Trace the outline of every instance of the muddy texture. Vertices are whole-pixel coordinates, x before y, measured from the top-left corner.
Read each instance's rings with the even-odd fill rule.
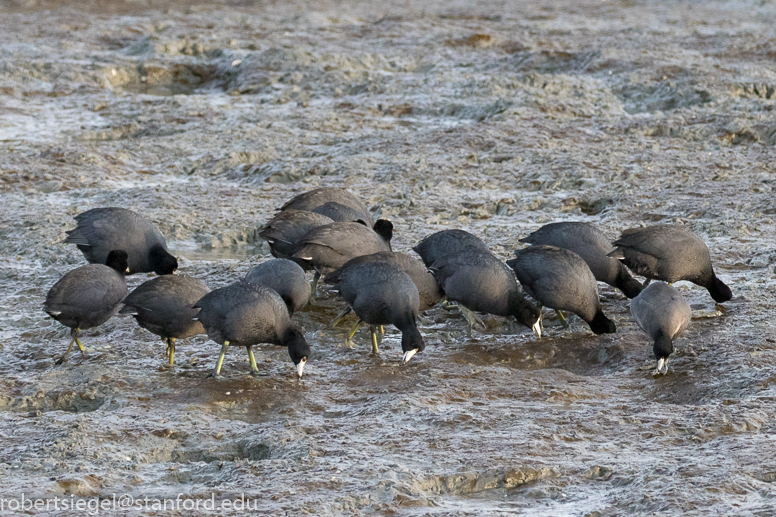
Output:
[[[395,2],[390,0],[345,6],[329,2],[252,4],[96,3],[7,2],[0,4],[0,469],[3,495],[176,495],[260,498],[265,514],[373,515],[773,515],[776,508],[775,390],[776,386],[774,146],[776,142],[776,12],[773,2],[645,2],[618,1],[468,2]],[[684,223],[708,242],[717,273],[734,291],[734,300],[717,307],[702,288],[678,283],[696,313],[664,377],[653,378],[651,344],[629,316],[627,299],[601,284],[604,311],[616,322],[618,334],[595,337],[578,317],[537,341],[528,330],[499,318],[486,318],[488,330],[469,337],[458,313],[437,307],[423,318],[426,351],[401,368],[399,334],[390,327],[377,358],[370,354],[368,331],[357,333],[355,351],[341,346],[347,328],[327,327],[342,305],[331,293],[295,317],[315,352],[299,382],[284,349],[265,346],[257,354],[264,376],[251,379],[245,351],[229,350],[221,382],[206,378],[219,349],[202,335],[178,346],[175,369],[164,368],[164,343],[123,316],[82,334],[91,357],[53,366],[67,344],[67,331],[40,310],[47,290],[63,273],[84,263],[76,248],[62,243],[74,215],[93,207],[121,206],[141,212],[157,223],[181,262],[181,271],[221,288],[270,256],[256,230],[286,198],[317,186],[345,186],[396,227],[394,250],[407,252],[421,237],[443,228],[463,228],[478,234],[505,260],[526,234],[553,220],[593,221],[610,233],[641,224]]]

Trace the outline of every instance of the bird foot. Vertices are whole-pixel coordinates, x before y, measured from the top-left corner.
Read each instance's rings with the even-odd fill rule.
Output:
[[[352,349],[356,348],[352,340],[348,339],[346,339],[342,342],[341,342],[340,346],[344,348]]]
[[[225,377],[219,374],[216,374],[211,372],[211,373],[207,375],[207,378],[212,378],[219,381],[225,380]]]
[[[67,356],[62,356],[57,360],[55,361],[55,365],[57,365],[58,366],[63,364],[68,359]]]

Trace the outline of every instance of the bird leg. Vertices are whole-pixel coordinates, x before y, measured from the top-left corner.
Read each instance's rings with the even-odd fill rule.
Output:
[[[348,314],[353,310],[350,306],[346,306],[337,316],[333,321],[332,319],[331,325],[332,327],[336,327],[345,317]]]
[[[81,342],[78,336],[80,329],[76,328],[74,335],[74,339],[83,357],[88,357],[88,355],[85,348]]]
[[[352,340],[353,337],[362,323],[363,323],[363,320],[359,319],[352,327],[348,334],[347,338],[347,342],[348,341]]]
[[[229,347],[229,342],[225,341],[223,345],[216,365],[213,371],[209,376],[218,379],[222,378],[220,375],[220,371],[225,357],[225,353],[226,353]]]
[[[320,273],[316,271],[314,275],[311,291],[310,302],[314,301],[316,296],[317,287],[320,277]]]
[[[650,278],[645,278],[647,279],[643,282],[642,287],[645,288],[650,284],[651,280]]]
[[[372,350],[373,354],[377,355],[379,354],[377,336],[377,330],[376,326],[370,326],[370,327],[372,342]]]
[[[383,325],[379,325],[379,333],[383,336],[385,332],[384,330],[384,326]]]
[[[175,343],[176,339],[174,338],[168,338],[167,341],[167,348],[166,355],[168,355],[169,359],[169,364],[171,367],[174,363]]]
[[[464,318],[468,323],[470,327],[470,331],[475,325],[479,325],[484,331],[487,328],[481,318],[473,312],[467,308],[460,304],[458,306],[459,310]]]
[[[65,361],[66,361],[72,349],[75,342],[75,337],[73,336],[70,342],[66,352],[55,362],[56,365],[60,365]]]
[[[254,354],[251,346],[246,346],[247,349],[250,361],[251,371],[251,375],[255,375],[259,373],[259,372]]]
[[[555,312],[561,321],[563,325],[563,328],[567,328],[570,326],[569,325],[566,319],[560,310],[556,310]]]

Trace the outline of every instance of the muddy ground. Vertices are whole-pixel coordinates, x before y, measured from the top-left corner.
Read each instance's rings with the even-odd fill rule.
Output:
[[[401,2],[388,0],[344,5],[329,2],[250,4],[4,2],[0,4],[0,472],[3,494],[162,497],[183,493],[193,498],[258,498],[266,514],[373,515],[773,515],[776,510],[776,384],[774,148],[776,137],[776,6],[772,1],[701,2],[563,1],[525,2]],[[315,352],[302,381],[296,380],[286,350],[267,346],[258,354],[265,376],[252,379],[243,350],[229,351],[222,382],[206,378],[219,349],[202,335],[179,347],[175,369],[163,368],[163,343],[125,317],[116,317],[83,337],[91,356],[56,368],[52,361],[67,347],[66,329],[40,311],[47,290],[62,274],[84,263],[79,251],[62,243],[74,215],[92,207],[123,206],[143,213],[159,224],[185,273],[222,287],[270,255],[255,231],[286,198],[317,186],[345,186],[396,225],[395,249],[406,251],[423,236],[443,228],[463,228],[478,234],[505,260],[527,233],[552,220],[582,220],[597,223],[614,237],[621,228],[658,223],[683,223],[707,240],[719,276],[734,289],[734,300],[717,307],[703,289],[679,283],[696,316],[681,340],[667,376],[654,379],[651,344],[629,316],[627,299],[607,286],[600,286],[605,310],[617,323],[619,333],[596,338],[577,317],[567,331],[554,326],[540,341],[519,325],[495,317],[470,339],[458,313],[435,307],[423,319],[427,350],[402,368],[398,333],[390,328],[378,358],[370,354],[368,332],[357,334],[355,351],[341,346],[345,330],[327,328],[341,304],[331,293],[296,318]]]

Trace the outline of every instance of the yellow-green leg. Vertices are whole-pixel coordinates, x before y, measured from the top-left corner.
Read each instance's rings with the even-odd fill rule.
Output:
[[[66,352],[54,363],[57,365],[61,365],[67,358],[71,352],[76,339],[74,333],[71,335],[73,335]]]
[[[254,353],[251,346],[246,346],[247,349],[250,361],[251,371],[251,375],[254,375],[259,373],[259,372],[254,354]]]
[[[471,329],[478,325],[479,325],[481,329],[485,329],[486,327],[484,323],[480,317],[473,312],[467,308],[460,304],[458,306],[460,312],[469,325]]]
[[[229,342],[225,341],[223,345],[216,365],[210,376],[217,378],[221,378],[220,373],[221,368],[225,357],[225,353],[226,353],[229,347]]]
[[[569,326],[566,319],[560,310],[556,310],[555,312],[561,321],[563,325],[564,328],[568,328]]]
[[[82,354],[82,356],[87,356],[86,350],[85,348],[80,341],[80,340],[76,334],[75,341],[79,349]]]
[[[360,318],[352,327],[347,336],[348,341],[352,340],[353,337],[357,331],[360,326],[363,322]]]
[[[384,326],[382,325],[379,326],[379,331],[382,337],[383,334],[384,336]]]
[[[354,348],[352,341],[352,339],[355,334],[362,323],[362,320],[359,319],[351,328],[345,340],[344,345],[348,348]]]
[[[351,306],[346,306],[338,315],[332,322],[331,325],[333,328],[337,326],[352,310]]]
[[[176,338],[167,338],[167,345],[166,354],[169,358],[169,364],[171,367],[174,363],[175,346]]]
[[[372,352],[375,354],[379,354],[378,344],[377,337],[377,328],[374,326],[370,326],[371,335],[372,343]]]

